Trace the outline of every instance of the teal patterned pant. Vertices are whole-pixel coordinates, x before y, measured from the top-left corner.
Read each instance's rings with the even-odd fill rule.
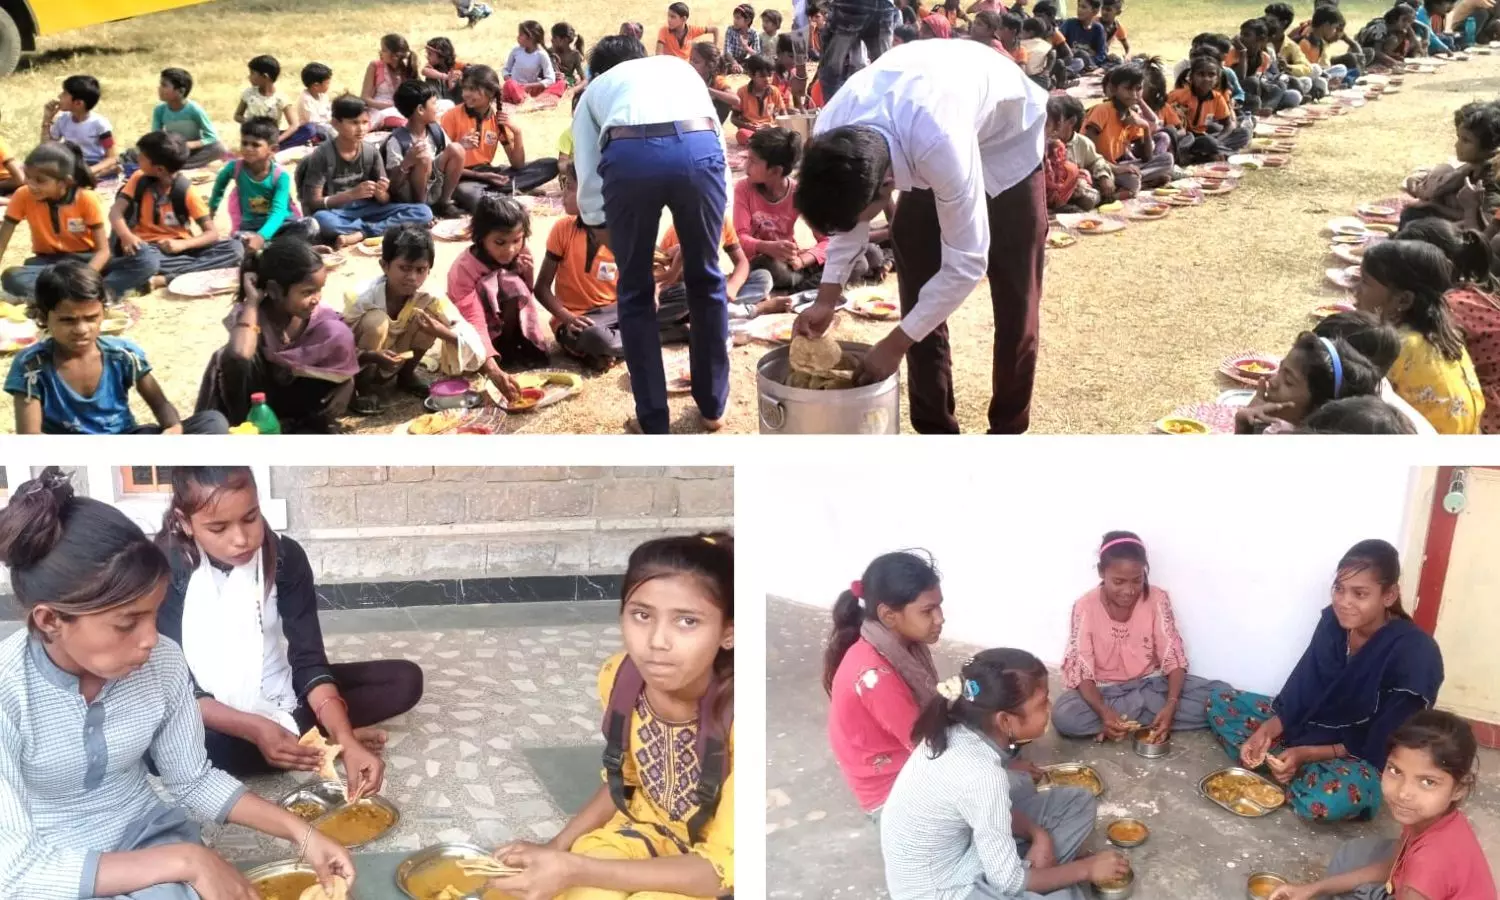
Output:
[[[1372,765],[1360,759],[1339,759],[1309,764],[1302,767],[1287,787],[1291,807],[1300,818],[1315,821],[1370,820],[1381,804],[1380,772]],[[1207,725],[1238,766],[1241,748],[1261,724],[1275,715],[1271,697],[1231,690],[1217,692],[1209,699]],[[1284,747],[1279,740],[1271,744],[1270,753],[1279,753]],[[1260,772],[1270,774],[1264,765]]]

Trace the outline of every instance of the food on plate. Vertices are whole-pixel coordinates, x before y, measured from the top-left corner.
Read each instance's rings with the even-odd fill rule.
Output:
[[[1388,217],[1396,214],[1396,210],[1392,207],[1376,205],[1365,205],[1359,210],[1366,215],[1381,217]]]
[[[420,900],[456,900],[477,893],[486,900],[504,900],[509,896],[498,891],[484,889],[488,878],[480,875],[467,875],[460,864],[479,858],[473,855],[461,858],[443,858],[419,867],[408,876],[403,887],[409,895]]]
[[[1126,873],[1114,879],[1103,882],[1095,882],[1096,886],[1102,890],[1111,891],[1115,891],[1122,890],[1130,885],[1133,880],[1133,875],[1128,868]]]
[[[1145,204],[1139,207],[1139,211],[1141,215],[1149,217],[1159,217],[1167,214],[1169,207],[1159,204]]]
[[[300,900],[304,891],[319,882],[315,873],[298,871],[259,880],[253,885],[262,900]]]
[[[1076,227],[1081,231],[1088,232],[1093,232],[1099,230],[1103,224],[1102,220],[1094,219],[1083,219],[1078,222]]]
[[[1266,783],[1257,777],[1233,772],[1221,772],[1208,780],[1204,786],[1204,791],[1210,799],[1229,806],[1236,813],[1245,816],[1259,816],[1272,809],[1280,807],[1284,802],[1284,794],[1280,789]]]
[[[1262,810],[1249,801],[1242,799],[1234,799],[1229,805],[1235,813],[1244,816],[1258,816],[1262,814]]]
[[[1285,800],[1284,792],[1280,789],[1260,782],[1250,782],[1245,784],[1242,790],[1244,797],[1259,806],[1266,808],[1274,808],[1283,804]]]
[[[511,410],[522,410],[532,408],[545,397],[545,389],[538,387],[529,387],[520,390],[517,398],[507,403],[507,408]]]
[[[365,843],[379,836],[391,827],[395,820],[390,810],[383,805],[365,800],[338,808],[316,823],[317,830],[332,839],[347,847]]]
[[[1076,240],[1073,236],[1065,232],[1050,232],[1047,237],[1047,246],[1053,248],[1062,248],[1070,246],[1074,244]]]
[[[1252,359],[1236,360],[1233,365],[1236,370],[1244,374],[1253,375],[1268,375],[1276,372],[1277,366],[1267,361]]]
[[[1108,835],[1111,840],[1124,843],[1139,843],[1145,840],[1149,832],[1143,823],[1133,820],[1120,820],[1111,824],[1108,828]]]
[[[293,803],[288,807],[289,811],[303,820],[310,821],[320,817],[326,810],[322,804],[309,800],[303,800]]]
[[[306,889],[300,896],[299,900],[347,900],[349,890],[348,883],[342,876],[332,876],[333,887],[331,890],[325,889],[321,883],[316,883]]]
[[[1180,193],[1180,189],[1169,187],[1156,188],[1153,195],[1160,197],[1169,197],[1174,196]]]
[[[1158,429],[1166,434],[1179,435],[1209,434],[1211,430],[1206,424],[1198,420],[1184,417],[1169,417],[1158,422]]]
[[[1047,779],[1053,786],[1064,787],[1080,787],[1089,790],[1097,795],[1102,792],[1103,786],[1095,774],[1087,768],[1069,768],[1067,769],[1052,769],[1047,771]]]
[[[491,878],[517,874],[523,870],[505,864],[493,857],[484,857],[482,858],[465,858],[458,861],[460,870],[469,875],[479,875]]]
[[[383,241],[383,236],[377,236],[362,240],[362,245],[368,248],[377,248],[381,246]]]
[[[461,418],[461,412],[457,410],[443,410],[443,411],[426,414],[413,420],[408,427],[409,433],[417,435],[435,435],[444,433],[456,426]]]

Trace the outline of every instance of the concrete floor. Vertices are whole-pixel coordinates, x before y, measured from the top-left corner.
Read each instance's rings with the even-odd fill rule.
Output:
[[[620,649],[616,602],[418,608],[324,613],[322,619],[330,659],[335,662],[401,657],[421,664],[426,675],[424,700],[413,711],[385,724],[390,734],[384,795],[398,807],[402,817],[396,829],[360,852],[407,851],[449,840],[494,846],[513,839],[546,840],[558,832],[579,803],[571,784],[598,779],[599,723],[596,676],[603,659]],[[205,830],[206,840],[232,862],[286,857],[286,845],[233,825]],[[251,790],[277,800],[307,776],[285,774],[248,779]],[[568,759],[578,771],[540,774],[530,761],[538,750]]]
[[[1207,733],[1175,733],[1172,754],[1161,760],[1138,758],[1127,744],[1102,745],[1061,738],[1051,731],[1024,752],[1036,764],[1084,761],[1098,769],[1107,787],[1099,805],[1100,826],[1085,851],[1105,846],[1102,831],[1110,819],[1127,815],[1143,819],[1153,831],[1148,843],[1128,853],[1138,878],[1137,900],[1233,900],[1245,896],[1245,879],[1251,871],[1272,870],[1298,880],[1318,877],[1340,841],[1370,834],[1393,835],[1400,829],[1385,816],[1372,823],[1314,827],[1283,810],[1261,820],[1239,819],[1198,796],[1195,784],[1204,775],[1227,764],[1229,759]],[[827,611],[772,598],[768,602],[768,710],[767,833],[768,882],[770,898],[885,898],[886,894],[877,829],[858,808],[828,748],[826,730],[827,699],[821,688],[821,659],[829,621]],[[1493,866],[1500,862],[1500,752],[1484,751],[1480,764],[1481,785],[1465,806]],[[976,648],[943,641],[935,650],[940,674],[947,677]],[[1054,699],[1061,690],[1054,678]]]

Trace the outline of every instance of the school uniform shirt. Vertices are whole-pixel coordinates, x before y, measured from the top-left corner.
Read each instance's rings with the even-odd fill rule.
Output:
[[[378,148],[367,142],[362,141],[354,160],[346,160],[340,154],[336,141],[327,141],[317,147],[305,162],[305,185],[310,190],[313,186],[322,185],[324,199],[351,189],[366,181],[378,181],[386,176],[386,169]]]
[[[504,79],[513,80],[521,84],[533,84],[552,85],[556,80],[556,74],[550,56],[540,48],[527,52],[518,45],[511,50],[504,67]]]
[[[776,116],[784,114],[786,109],[779,91],[769,85],[766,94],[762,97],[755,96],[751,90],[751,86],[747,84],[741,87],[738,92],[741,102],[740,114],[742,119],[756,126],[768,126],[774,124]]]
[[[160,103],[153,110],[150,131],[164,131],[177,134],[187,141],[199,141],[205,144],[216,143],[219,139],[212,122],[206,112],[197,102],[188,100],[181,110],[173,110],[167,103]]]
[[[245,118],[264,117],[272,119],[280,125],[284,112],[288,105],[287,101],[278,93],[274,93],[268,96],[263,94],[256,88],[252,86],[245,89],[240,98],[245,105]]]
[[[1397,392],[1426,417],[1441,434],[1479,434],[1479,423],[1485,411],[1485,401],[1467,348],[1458,361],[1448,360],[1421,334],[1413,331],[1403,331],[1402,351],[1388,375]]]
[[[15,397],[38,400],[42,407],[44,434],[122,434],[134,429],[137,423],[129,405],[129,391],[152,370],[141,347],[125,337],[101,336],[96,340],[102,357],[100,381],[92,396],[80,396],[58,373],[54,356],[55,342],[49,337],[21,351],[14,359],[5,382],[5,392]]]
[[[492,115],[485,115],[477,121],[461,103],[444,113],[440,120],[441,128],[450,140],[464,147],[466,168],[492,165],[500,147],[510,141],[508,132],[503,133]],[[477,131],[480,136],[479,146],[473,147],[464,144],[464,139]]]
[[[721,247],[727,253],[739,246],[739,240],[736,232],[732,215],[726,212],[721,232]],[[663,253],[679,246],[680,242],[674,225],[668,227],[658,246],[658,250]],[[680,283],[680,277],[675,281],[663,281],[660,276],[665,272],[667,267],[658,265],[654,274],[657,276],[658,284],[663,285]]]
[[[1394,897],[1408,889],[1414,890],[1429,900],[1497,900],[1496,886],[1483,850],[1465,813],[1459,808],[1446,814],[1419,835],[1414,834],[1409,826],[1404,828],[1398,847],[1405,841],[1405,849],[1393,868],[1391,881],[1395,888]]]
[[[192,187],[187,192],[184,205],[190,222],[179,222],[170,200],[170,189],[156,181],[142,189],[143,172],[137,171],[127,182],[120,196],[136,197],[139,190],[138,222],[131,229],[138,237],[147,242],[172,239],[190,239],[193,235],[190,224],[211,215],[208,206]]]
[[[941,270],[922,287],[915,308],[903,318],[900,328],[919,342],[946,320],[987,274],[990,240],[988,198],[999,195],[1040,170],[1045,134],[1047,93],[1012,63],[975,41],[920,41],[899,46],[851,76],[818,116],[815,135],[848,125],[870,126],[885,138],[890,150],[892,175],[896,190],[928,189],[934,191],[943,247]],[[843,285],[868,241],[869,223],[861,223],[852,232],[831,236],[822,283]],[[955,82],[954,71],[966,73]]]
[[[94,190],[77,188],[57,202],[39,200],[26,185],[16,190],[5,210],[5,218],[12,223],[27,222],[30,227],[33,250],[36,256],[96,252],[91,229],[105,224],[107,217],[104,202]]]
[[[572,126],[578,182],[578,203],[581,221],[597,227],[605,224],[603,181],[598,171],[604,137],[612,127],[666,123],[697,119],[719,119],[708,90],[701,77],[684,58],[668,55],[631,60],[616,66],[591,81],[575,112]],[[726,165],[726,194],[729,169]]]
[[[1128,36],[1125,26],[1117,19],[1112,23],[1106,23],[1101,20],[1101,24],[1105,29],[1107,40],[1106,48],[1118,40],[1123,45],[1128,40]]]
[[[1325,45],[1321,42],[1311,37],[1305,37],[1298,43],[1306,59],[1312,64],[1321,64]]]
[[[223,166],[217,174],[209,203],[210,212],[215,215],[232,183],[240,209],[239,232],[256,232],[269,241],[291,217],[291,202],[293,187],[292,173],[272,163],[264,179],[255,179],[244,165],[231,162]]]
[[[103,160],[114,143],[111,124],[105,117],[95,111],[90,111],[83,121],[77,121],[69,114],[63,114],[56,117],[51,124],[49,132],[53,140],[69,141],[79,146],[87,163],[92,166]]]
[[[895,780],[881,816],[882,852],[888,889],[892,900],[967,900],[977,880],[983,877],[999,896],[1014,897],[1023,894],[1027,869],[1021,860],[1011,828],[1011,799],[1001,751],[991,740],[961,724],[949,727],[947,751],[934,759],[926,742],[917,745]]]
[[[330,94],[326,92],[321,98],[308,91],[304,91],[299,98],[298,104],[299,120],[305,124],[317,124],[328,125],[332,123],[331,108],[332,100]]]
[[[1232,108],[1221,93],[1213,91],[1207,99],[1197,97],[1189,86],[1171,91],[1167,96],[1167,104],[1162,111],[1163,122],[1187,130],[1194,134],[1204,134],[1210,123],[1234,118]]]
[[[1132,145],[1146,136],[1147,129],[1139,124],[1126,124],[1113,102],[1107,100],[1091,107],[1085,118],[1084,126],[1096,126],[1100,130],[1098,135],[1092,138],[1100,155],[1113,164],[1129,153]]]
[[[658,33],[658,43],[665,47],[660,55],[669,55],[685,61],[690,58],[691,46],[696,40],[707,33],[707,29],[703,27],[688,25],[683,38],[679,40],[668,27],[663,26]]]
[[[1263,75],[1269,68],[1271,64],[1271,54],[1267,51],[1262,51],[1260,60],[1257,66],[1251,67],[1247,64],[1247,75],[1254,76]],[[1225,69],[1232,68],[1240,61],[1240,51],[1234,47],[1226,57],[1223,64]]]
[[[589,234],[575,216],[566,216],[554,223],[547,240],[545,253],[557,263],[554,294],[566,309],[575,315],[585,315],[596,308],[616,303],[619,271],[612,250],[596,242],[592,258],[589,253]]]
[[[733,201],[733,220],[738,241],[748,257],[753,258],[761,253],[761,244],[783,241],[796,241],[795,230],[799,215],[794,203],[796,181],[788,178],[788,188],[785,195],[780,201],[774,202],[747,180],[741,180],[735,185]],[[808,249],[821,265],[826,260],[828,237],[815,233],[816,244]]]
[[[202,717],[191,691],[189,670],[179,646],[166,637],[159,640],[143,667],[106,683],[91,704],[83,701],[78,678],[53,663],[40,639],[22,628],[0,643],[0,896],[33,900],[73,900],[94,895],[101,854],[115,850],[164,805],[149,782],[145,758],[149,754],[170,797],[196,817],[221,824],[247,790],[239,781],[212,767],[207,760]]]

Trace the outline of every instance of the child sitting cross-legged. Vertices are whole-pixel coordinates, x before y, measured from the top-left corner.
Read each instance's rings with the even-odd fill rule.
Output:
[[[551,57],[543,45],[546,35],[542,25],[534,20],[526,20],[518,25],[517,46],[512,49],[505,63],[502,97],[506,103],[521,104],[529,97],[560,97],[567,87],[566,82],[558,77]]]
[[[772,290],[772,274],[764,269],[752,270],[748,256],[739,242],[732,214],[726,212],[721,235],[721,246],[732,267],[725,275],[728,310],[731,319],[749,319],[761,313],[779,311],[784,307],[774,301],[767,302]],[[684,282],[681,246],[673,224],[667,230],[658,244],[653,272],[658,289],[658,309],[662,343],[668,343],[686,340],[688,316],[687,290]]]
[[[106,309],[107,287],[98,272],[81,262],[67,261],[48,267],[38,279],[32,313],[48,337],[20,352],[13,361],[4,388],[14,398],[16,434],[228,434],[228,421],[218,412],[199,413],[183,421],[156,380],[141,348],[128,338],[100,335]],[[156,419],[155,425],[138,425],[129,405],[129,390],[136,388]]]
[[[280,130],[284,119],[287,127],[279,133],[278,142],[292,138],[299,126],[296,107],[277,91],[276,85],[281,73],[281,66],[277,58],[267,55],[260,55],[251,59],[248,64],[250,86],[243,92],[234,116],[235,121],[242,124],[252,118],[263,117],[271,119]]]
[[[59,97],[45,104],[39,142],[62,141],[71,143],[79,148],[96,181],[105,180],[119,174],[120,160],[109,120],[95,110],[103,94],[98,80],[91,75],[74,75],[65,79]]]
[[[500,101],[502,89],[498,73],[489,66],[477,64],[466,67],[460,83],[464,102],[442,115],[441,125],[449,140],[464,147],[465,165],[460,186],[455,194],[455,201],[464,210],[473,211],[487,191],[512,195],[532,191],[553,180],[557,174],[556,158],[542,158],[528,162],[522,132],[511,121]],[[494,166],[496,155],[503,148],[509,166]]]
[[[440,114],[445,112],[462,102],[462,91],[459,83],[468,64],[458,59],[455,47],[447,37],[440,36],[430,39],[424,46],[426,62],[420,73],[424,80],[437,90]]]
[[[1103,79],[1104,101],[1090,109],[1085,119],[1084,132],[1102,156],[1113,166],[1120,199],[1127,199],[1142,190],[1163,186],[1171,179],[1173,160],[1170,150],[1170,138],[1160,130],[1160,120],[1141,99],[1147,75],[1141,65],[1133,62],[1111,69]]]
[[[1246,95],[1246,105],[1251,112],[1264,117],[1280,111],[1301,105],[1303,95],[1298,91],[1284,87],[1273,72],[1273,57],[1269,49],[1271,28],[1263,17],[1244,21],[1238,35],[1232,42],[1232,48],[1223,60],[1224,67],[1233,70]]]
[[[1162,113],[1162,122],[1180,133],[1177,143],[1177,159],[1185,165],[1219,160],[1248,147],[1252,133],[1238,126],[1223,77],[1223,71],[1213,50],[1206,49],[1192,56],[1189,70],[1179,79],[1176,89],[1168,93]]]
[[[444,376],[459,377],[478,370],[485,361],[485,344],[450,301],[422,290],[435,262],[435,248],[430,232],[422,226],[408,223],[390,230],[382,242],[381,268],[383,275],[359,286],[347,296],[344,317],[353,331],[361,365],[351,410],[362,415],[381,412],[381,400],[397,388],[425,398],[429,387],[418,368],[434,347],[438,347],[437,371]]]
[[[743,3],[734,8],[732,15],[733,25],[725,32],[724,54],[729,61],[732,74],[740,74],[744,63],[750,56],[764,56],[761,33],[754,29],[755,10],[749,3]]]
[[[1108,62],[1117,63],[1132,56],[1126,29],[1118,18],[1122,11],[1123,0],[1103,0],[1099,16],[1100,22],[1106,32],[1107,48],[1117,41],[1121,44],[1121,55],[1117,56],[1111,54],[1108,58]]]
[[[560,348],[595,370],[605,370],[624,358],[618,319],[617,289],[619,272],[614,256],[598,229],[589,228],[578,218],[577,182],[571,162],[561,165],[559,178],[563,193],[563,204],[566,215],[555,223],[548,236],[546,254],[537,278],[535,293],[537,300],[552,316],[551,327]]]
[[[250,251],[258,251],[287,224],[302,217],[295,196],[292,173],[281,168],[274,157],[278,132],[275,122],[267,118],[257,116],[241,124],[240,158],[222,167],[216,177],[209,203],[210,215],[216,215],[227,194],[233,236],[243,242]],[[317,222],[309,220],[313,228]]]
[[[361,95],[369,115],[371,127],[377,130],[389,130],[404,124],[394,104],[394,96],[398,86],[408,80],[419,79],[420,75],[415,56],[405,37],[392,33],[383,36],[379,45],[378,58],[368,63],[361,91]]]
[[[1475,101],[1464,105],[1453,114],[1456,136],[1454,152],[1458,165],[1440,164],[1425,172],[1408,178],[1403,188],[1418,201],[1404,208],[1400,217],[1403,225],[1420,218],[1435,217],[1457,223],[1464,228],[1482,230],[1491,228],[1500,233],[1500,225],[1496,225],[1495,214],[1500,208],[1500,187],[1497,183],[1492,160],[1500,149],[1500,105],[1492,101]]]
[[[1361,48],[1345,34],[1346,20],[1337,6],[1321,2],[1316,7],[1310,20],[1294,35],[1304,55],[1311,64],[1323,66],[1325,76],[1333,87],[1351,87],[1358,80],[1364,62]],[[1350,52],[1335,56],[1332,45],[1343,42]]]
[[[1093,210],[1104,200],[1112,200],[1116,194],[1113,167],[1097,151],[1089,138],[1077,131],[1084,121],[1084,112],[1080,101],[1064,93],[1049,97],[1047,105],[1046,146],[1044,153],[1044,172],[1047,189],[1048,211],[1069,213]]]
[[[336,135],[332,126],[331,105],[332,99],[329,95],[331,90],[332,70],[327,65],[317,62],[310,62],[301,70],[301,79],[305,89],[298,100],[297,115],[300,124],[278,144],[283,148],[301,146],[333,140]]]
[[[303,207],[311,212],[325,238],[336,241],[338,246],[346,247],[407,221],[426,225],[432,218],[432,210],[424,203],[399,203],[390,198],[390,182],[379,148],[364,139],[369,130],[369,116],[363,100],[346,94],[334,101],[332,110],[336,139],[321,145],[297,167],[296,177]]]
[[[587,78],[584,38],[568,22],[556,22],[550,30],[551,42],[549,53],[559,80],[564,81],[567,87],[581,86]]]
[[[22,221],[28,224],[34,254],[21,265],[0,271],[0,287],[13,298],[33,298],[37,278],[50,266],[70,259],[85,263],[103,274],[111,296],[117,299],[144,286],[156,271],[150,259],[127,257],[112,258],[106,232],[106,209],[96,190],[93,174],[76,144],[47,141],[32,150],[25,160],[26,184],[17,190],[4,210],[4,220],[0,227],[0,257],[4,256],[17,227]]]
[[[168,68],[161,71],[158,95],[161,102],[153,110],[150,131],[155,132],[165,131],[182,136],[189,154],[182,168],[189,169],[199,168],[225,157],[228,152],[220,141],[212,122],[205,110],[195,101],[188,99],[194,84],[191,74],[180,68]]]
[[[776,117],[785,113],[786,109],[784,98],[771,82],[774,69],[773,64],[763,57],[753,56],[746,59],[743,64],[744,72],[750,76],[750,82],[738,91],[740,106],[730,115],[731,123],[737,127],[736,140],[745,146],[758,130],[774,126]]]
[[[405,119],[405,124],[393,130],[382,146],[385,167],[390,179],[390,195],[394,201],[429,205],[435,215],[444,218],[458,218],[463,214],[452,201],[464,168],[464,149],[460,144],[450,142],[438,122],[438,91],[429,83],[410,79],[398,88],[395,97],[396,108]]]
[[[109,217],[114,235],[113,253],[120,258],[138,257],[144,267],[147,262],[165,281],[186,273],[238,267],[244,255],[244,243],[231,238],[221,239],[210,210],[181,171],[189,152],[181,135],[156,130],[141,137],[136,146],[139,170],[130,178],[117,196]]]
[[[1056,60],[1056,52],[1048,39],[1049,31],[1048,26],[1042,20],[1035,18],[1028,18],[1022,21],[1020,48],[1025,60],[1021,64],[1028,77],[1045,88],[1052,88],[1057,82],[1054,78],[1054,67]],[[1061,83],[1066,83],[1066,71]]]

